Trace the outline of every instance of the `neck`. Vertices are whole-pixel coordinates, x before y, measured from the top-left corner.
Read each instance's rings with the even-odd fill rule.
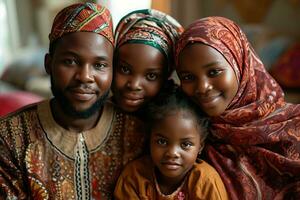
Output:
[[[102,113],[102,109],[101,109],[91,116],[87,118],[78,118],[68,115],[64,112],[63,111],[60,106],[55,99],[50,102],[51,107],[51,111],[54,119],[57,123],[65,129],[71,131],[78,133],[81,132],[89,130],[93,128],[97,125],[99,119]]]
[[[163,176],[157,169],[156,174],[157,181],[160,191],[165,195],[169,195],[176,191],[181,185],[185,179],[186,174],[179,176],[181,177],[176,177],[172,178]]]

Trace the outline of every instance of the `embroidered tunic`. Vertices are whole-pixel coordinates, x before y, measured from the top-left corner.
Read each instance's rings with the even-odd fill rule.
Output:
[[[103,112],[97,124],[93,129],[79,133],[72,132],[64,129],[55,122],[51,113],[49,101],[44,102],[27,107],[0,120],[0,199],[95,199],[112,199],[112,195],[116,181],[124,165],[129,161],[139,156],[142,152],[144,144],[144,134],[142,123],[137,119],[130,115],[125,114],[115,108],[112,104],[108,103],[104,106]]]

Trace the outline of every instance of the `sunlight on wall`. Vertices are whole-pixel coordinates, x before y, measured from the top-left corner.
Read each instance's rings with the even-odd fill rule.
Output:
[[[151,0],[121,0],[123,1],[117,0],[98,0],[97,3],[98,3],[105,6],[106,7],[110,10],[113,18],[113,22],[114,28],[115,28],[120,19],[125,15],[130,12],[137,9],[143,9],[150,8],[151,6]]]
[[[8,43],[7,45],[8,39],[8,31],[4,31],[7,30],[8,30],[7,19],[7,15],[4,2],[1,0],[0,3],[0,23],[2,27],[2,31],[0,31],[0,75],[1,75],[5,61],[4,62],[5,56],[6,55],[4,55],[6,51],[4,50],[8,48]]]

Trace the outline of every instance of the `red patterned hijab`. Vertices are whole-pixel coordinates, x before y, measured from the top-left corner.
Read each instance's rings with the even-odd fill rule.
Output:
[[[87,2],[85,3],[79,3],[71,5],[65,8],[58,13],[55,18],[53,24],[49,37],[50,43],[52,43],[59,38],[66,34],[74,32],[93,32],[103,36],[109,40],[114,45],[113,30],[112,19],[109,10],[102,6],[94,3]]]
[[[285,102],[282,90],[275,80],[266,71],[263,64],[256,54],[239,26],[230,20],[222,17],[208,17],[196,21],[189,26],[179,39],[176,49],[175,58],[178,64],[178,56],[185,46],[195,42],[201,42],[214,48],[220,52],[227,60],[234,70],[239,82],[239,88],[235,97],[224,113],[217,117],[212,117],[211,139],[208,143],[206,149],[206,156],[208,160],[217,170],[221,176],[227,188],[230,198],[239,200],[244,199],[282,199],[291,198],[300,199],[300,105],[293,105]]]

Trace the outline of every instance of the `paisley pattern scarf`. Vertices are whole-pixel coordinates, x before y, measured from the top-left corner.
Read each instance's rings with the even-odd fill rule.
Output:
[[[208,17],[196,21],[190,25],[180,38],[176,47],[175,57],[177,64],[179,55],[186,45],[197,42],[201,42],[214,48],[222,54],[234,70],[239,83],[239,88],[235,97],[224,113],[219,116],[212,118],[211,137],[206,147],[206,159],[214,166],[221,176],[228,191],[230,199],[234,199],[238,200],[245,199],[300,199],[300,105],[292,105],[284,101],[284,93],[278,84],[268,73],[265,69],[263,64],[256,54],[239,26],[230,20],[222,17]]]

